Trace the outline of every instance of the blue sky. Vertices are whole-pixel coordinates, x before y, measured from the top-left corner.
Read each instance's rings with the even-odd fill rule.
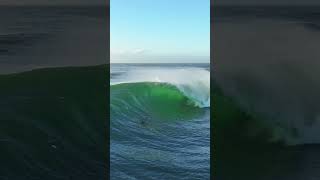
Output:
[[[160,62],[175,63],[194,62],[192,63],[209,62],[210,50],[210,0],[110,0],[110,13],[111,63],[117,63],[121,62],[130,63],[156,63]]]

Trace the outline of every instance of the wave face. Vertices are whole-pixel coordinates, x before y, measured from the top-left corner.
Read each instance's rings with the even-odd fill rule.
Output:
[[[120,113],[128,113],[133,110],[142,111],[149,114],[153,117],[169,120],[167,119],[176,119],[181,116],[185,117],[192,116],[201,110],[197,108],[198,104],[197,102],[184,95],[181,91],[174,86],[168,84],[158,83],[149,83],[138,83],[120,84],[111,86],[111,95],[112,97],[110,105],[112,110],[123,111]]]
[[[107,67],[103,66],[95,67],[59,68],[41,69],[22,73],[6,75],[0,75],[0,147],[1,151],[0,156],[0,179],[44,179],[48,180],[69,179],[75,179],[82,180],[95,179],[99,180],[106,179],[106,172],[108,171],[107,128],[107,97],[105,84]]]
[[[320,32],[296,23],[288,21],[274,20],[262,20],[258,21],[246,21],[243,23],[221,23],[214,30],[220,35],[215,38],[216,47],[214,58],[217,59],[215,66],[215,79],[227,94],[235,98],[247,112],[263,115],[265,123],[277,130],[277,134],[290,145],[301,144],[320,143],[320,134],[318,130],[320,126],[319,92],[320,88],[319,70],[320,66],[319,60],[320,54],[316,47],[320,46]],[[243,46],[242,42],[246,42],[246,46]],[[256,45],[265,42],[260,46]]]
[[[161,65],[147,66],[127,65],[116,65],[111,70],[110,100],[111,126],[111,179],[129,179],[131,178],[142,179],[153,177],[156,179],[184,179],[187,177],[193,179],[209,179],[209,156],[210,138],[209,140],[210,122],[210,78],[209,71],[194,65],[190,67],[173,67],[173,65]],[[197,75],[191,78],[190,72],[197,72]]]

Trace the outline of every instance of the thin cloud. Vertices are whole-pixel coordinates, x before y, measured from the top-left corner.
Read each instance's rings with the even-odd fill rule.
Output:
[[[146,51],[146,49],[142,48],[137,49],[133,50],[133,54],[144,54]]]
[[[148,51],[144,48],[139,48],[135,49],[127,50],[119,49],[115,50],[111,50],[111,54],[115,55],[124,56],[139,55],[145,54]]]

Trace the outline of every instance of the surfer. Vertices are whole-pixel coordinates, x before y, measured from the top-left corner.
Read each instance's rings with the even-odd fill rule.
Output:
[[[143,119],[141,119],[140,122],[141,125],[145,127],[146,125],[146,121]]]

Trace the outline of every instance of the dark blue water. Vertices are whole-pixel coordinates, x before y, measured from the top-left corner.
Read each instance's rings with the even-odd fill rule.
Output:
[[[103,64],[107,63],[108,51],[106,51],[108,42],[107,8],[102,6],[100,7],[62,7],[28,6],[26,7],[22,6],[18,7],[12,6],[1,6],[0,9],[0,73],[8,73],[46,67],[73,66],[81,66]]]

